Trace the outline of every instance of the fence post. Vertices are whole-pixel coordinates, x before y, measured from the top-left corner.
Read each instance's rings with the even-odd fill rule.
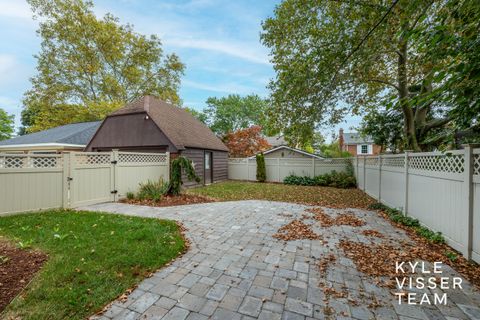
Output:
[[[473,149],[474,145],[470,144],[466,144],[464,147],[464,192],[465,198],[464,200],[466,212],[467,223],[465,252],[463,254],[467,260],[471,260],[472,256],[473,244],[473,212],[473,175],[474,171],[473,162]]]
[[[276,182],[281,182],[280,177],[281,170],[280,169],[280,158],[277,158],[277,169],[278,181]]]
[[[357,153],[356,158],[356,168],[355,172],[356,176],[357,187],[360,187],[360,184],[358,183],[359,179],[358,180],[359,176],[358,167],[359,158]]]
[[[366,156],[363,156],[363,191],[367,192],[366,191]]]
[[[170,152],[167,151],[165,154],[166,154],[166,159],[165,159],[167,170],[166,178],[168,179],[167,182],[171,181],[170,180]],[[227,161],[227,165],[228,166],[228,162]],[[228,168],[227,166],[227,170],[228,170]]]
[[[409,155],[410,151],[409,150],[405,150],[405,155],[404,153],[405,158],[404,163],[405,185],[404,194],[404,206],[403,210],[404,216],[407,216],[408,214],[408,198],[409,178],[408,170],[409,164]]]
[[[378,185],[378,202],[381,202],[381,185],[382,163],[382,157],[380,154],[378,157],[378,162],[379,170],[378,174],[379,178]]]
[[[118,200],[118,192],[116,184],[117,184],[117,178],[118,174],[117,173],[117,165],[119,157],[118,155],[119,151],[118,149],[113,149],[111,153],[111,164],[110,169],[111,173],[110,177],[111,183],[111,200],[115,202],[116,201]]]
[[[70,196],[70,190],[69,186],[70,182],[70,164],[71,154],[68,152],[63,152],[62,155],[63,172],[62,177],[62,186],[63,190],[62,195],[62,205],[63,209],[70,208],[70,202],[69,204]]]

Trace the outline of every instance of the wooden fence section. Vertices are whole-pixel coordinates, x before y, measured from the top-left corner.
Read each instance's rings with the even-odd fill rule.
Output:
[[[267,182],[283,182],[284,178],[290,175],[303,176],[307,176],[311,177],[328,173],[334,170],[337,171],[346,171],[351,160],[346,158],[328,159],[274,158],[265,158]],[[256,181],[256,160],[247,158],[230,158],[228,162],[228,178],[234,180],[243,180]]]
[[[127,192],[137,190],[140,183],[148,180],[169,179],[169,153],[133,153],[113,151],[100,153],[90,152],[73,152],[56,155],[34,155],[0,154],[0,215],[12,213],[64,207],[69,208],[109,201],[116,201],[125,196]]]
[[[456,150],[445,153],[436,152],[424,153],[408,153],[396,155],[366,156],[355,157],[353,165],[359,188],[386,205],[402,210],[406,215],[416,218],[424,225],[432,230],[441,232],[449,244],[468,258],[480,263],[480,150],[468,146],[463,150]]]

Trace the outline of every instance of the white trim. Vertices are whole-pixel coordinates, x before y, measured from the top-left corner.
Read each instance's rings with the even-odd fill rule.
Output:
[[[0,145],[0,149],[20,148],[44,147],[70,147],[85,148],[86,145],[71,144],[53,143],[38,143],[34,144],[26,144],[4,145]]]
[[[318,156],[314,154],[309,153],[305,151],[294,148],[293,148],[286,146],[279,146],[274,148],[272,148],[262,153],[264,154],[268,154],[275,151],[282,149],[287,149],[291,151],[297,152],[305,155],[319,159],[325,159],[322,157]],[[255,156],[252,156],[248,158],[251,159],[255,158]],[[258,152],[257,154],[259,154]]]

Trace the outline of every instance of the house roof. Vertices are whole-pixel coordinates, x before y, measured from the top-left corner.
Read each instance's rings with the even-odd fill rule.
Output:
[[[300,153],[311,157],[319,159],[323,159],[323,157],[307,152],[303,150],[298,149],[289,147],[284,145],[282,145],[268,150],[263,152],[264,155],[267,154],[271,153],[278,150],[284,149]],[[250,158],[255,158],[255,156],[251,156]]]
[[[288,143],[282,135],[278,135],[280,136],[264,137],[264,138],[268,143],[270,145],[273,147],[277,147],[280,146],[285,145]]]
[[[94,134],[100,125],[101,121],[96,121],[92,122],[73,123],[37,132],[16,137],[11,139],[0,141],[0,147],[5,146],[18,146],[23,145],[31,147],[31,146],[40,145],[60,146],[64,145],[73,146],[85,146]]]
[[[344,139],[344,143],[345,145],[352,144],[362,144],[366,143],[370,144],[374,143],[373,139],[369,136],[363,136],[359,133],[354,132],[352,133],[344,133],[343,135]]]
[[[187,147],[228,151],[228,149],[216,135],[205,125],[188,112],[183,109],[151,96],[145,96],[110,114],[108,117],[142,112],[146,112],[155,123],[175,146],[179,151]]]

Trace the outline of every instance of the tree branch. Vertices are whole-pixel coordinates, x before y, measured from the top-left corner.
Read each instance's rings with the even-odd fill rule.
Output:
[[[426,123],[424,127],[424,131],[426,132],[429,130],[443,126],[452,120],[449,118],[444,118],[442,119],[434,119]]]
[[[390,86],[394,88],[398,91],[401,89],[396,85],[388,81],[383,80],[379,79],[366,79],[366,81],[371,82],[376,82],[384,84]]]

